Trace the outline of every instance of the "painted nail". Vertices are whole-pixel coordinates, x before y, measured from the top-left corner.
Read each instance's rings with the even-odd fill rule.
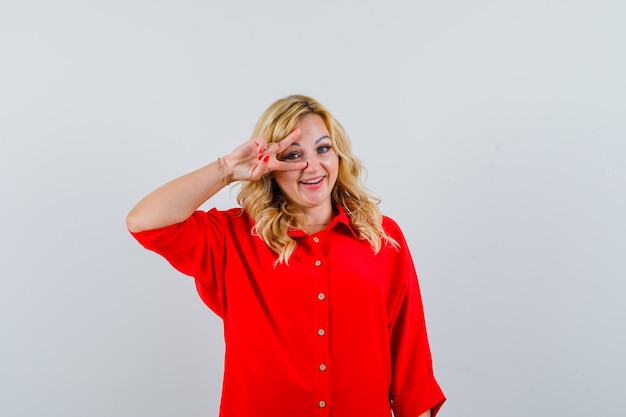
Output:
[[[261,160],[263,157],[262,153],[261,155],[260,153],[257,158],[259,159],[257,160]]]
[[[269,155],[267,155],[263,158],[263,162],[268,162],[269,160]]]

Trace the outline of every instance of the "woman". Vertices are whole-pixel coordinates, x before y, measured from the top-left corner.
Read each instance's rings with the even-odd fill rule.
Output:
[[[253,131],[253,138],[222,158],[166,184],[145,197],[128,214],[127,227],[143,246],[164,256],[180,272],[194,277],[201,300],[223,319],[226,346],[224,378],[220,413],[221,417],[284,416],[390,417],[392,410],[396,417],[435,416],[445,399],[433,375],[420,292],[413,263],[402,232],[394,221],[381,215],[376,200],[361,186],[362,163],[352,155],[349,139],[340,123],[322,106],[310,97],[295,95],[278,100],[264,112]],[[242,183],[238,198],[241,208],[203,212],[197,208],[234,180]]]

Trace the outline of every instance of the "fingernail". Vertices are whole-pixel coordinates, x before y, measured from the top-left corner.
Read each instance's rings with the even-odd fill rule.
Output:
[[[259,159],[257,160],[261,160],[263,157],[264,156],[260,153],[257,158]]]
[[[269,160],[269,155],[267,155],[263,158],[263,162],[268,162]]]

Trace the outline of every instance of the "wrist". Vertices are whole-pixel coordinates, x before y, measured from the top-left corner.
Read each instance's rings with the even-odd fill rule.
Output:
[[[233,173],[229,165],[226,157],[218,157],[217,160],[218,168],[223,182],[225,186],[229,185],[233,180]]]

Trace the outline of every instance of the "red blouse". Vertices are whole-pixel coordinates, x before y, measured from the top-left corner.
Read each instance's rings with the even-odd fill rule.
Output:
[[[207,212],[197,211],[184,223],[132,234],[142,245],[162,255],[180,272],[195,277],[197,289],[204,303],[224,320],[225,360],[220,417],[390,417],[392,408],[395,417],[416,417],[430,408],[435,415],[446,399],[434,377],[419,287],[412,259],[401,231],[394,221],[385,216],[382,227],[401,245],[399,249],[388,246],[375,255],[368,242],[357,237],[343,209],[325,230],[310,236],[295,230],[291,235],[299,243],[288,264],[274,265],[277,255],[257,236],[252,235],[253,220],[241,209],[222,211],[214,209]]]

